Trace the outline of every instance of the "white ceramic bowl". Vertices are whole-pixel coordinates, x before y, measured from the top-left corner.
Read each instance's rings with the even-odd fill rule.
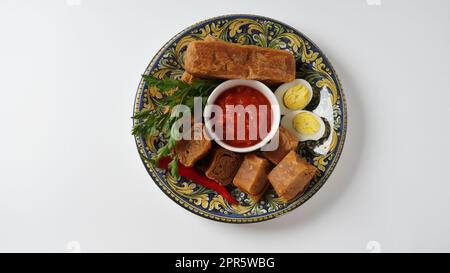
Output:
[[[261,82],[254,80],[228,80],[216,87],[208,98],[206,105],[213,105],[216,100],[224,91],[237,86],[246,86],[251,87],[259,91],[267,98],[271,105],[271,128],[268,134],[258,143],[252,146],[246,147],[234,147],[222,141],[211,129],[208,123],[212,113],[211,109],[206,106],[203,115],[205,120],[206,126],[205,125],[206,132],[210,138],[214,140],[222,147],[233,152],[246,153],[254,151],[259,149],[268,143],[275,135],[279,127],[280,121],[280,108],[277,100],[271,89]]]

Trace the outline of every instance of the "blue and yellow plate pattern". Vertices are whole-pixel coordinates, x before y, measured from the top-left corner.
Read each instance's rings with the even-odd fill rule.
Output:
[[[164,45],[151,61],[144,73],[160,77],[171,77],[179,80],[184,71],[183,57],[188,44],[192,41],[202,39],[209,35],[216,37],[229,42],[254,45],[291,51],[295,55],[297,66],[297,78],[303,78],[310,82],[319,101],[317,106],[311,110],[327,120],[330,125],[330,131],[329,138],[321,145],[314,148],[314,153],[307,156],[307,160],[313,164],[320,170],[303,194],[287,203],[279,199],[273,190],[268,190],[260,201],[255,203],[243,193],[235,189],[232,193],[234,197],[240,201],[240,205],[231,205],[224,198],[213,191],[185,179],[175,180],[169,173],[157,168],[148,160],[160,145],[164,144],[164,140],[161,136],[145,137],[135,137],[138,150],[146,169],[159,188],[174,201],[186,209],[198,215],[214,220],[232,223],[248,223],[268,220],[286,213],[302,205],[323,186],[335,167],[343,148],[346,132],[347,118],[346,105],[342,88],[335,71],[329,61],[318,47],[302,33],[287,25],[275,20],[265,17],[253,15],[227,15],[209,19],[195,24],[180,32]],[[134,107],[134,113],[145,108],[151,109],[161,96],[158,90],[148,87],[141,81],[137,91]]]

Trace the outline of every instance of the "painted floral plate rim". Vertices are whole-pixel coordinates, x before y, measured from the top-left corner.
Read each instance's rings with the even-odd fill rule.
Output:
[[[233,14],[220,16],[207,19],[194,24],[178,33],[165,44],[152,59],[144,73],[160,77],[168,76],[179,79],[183,72],[183,55],[187,45],[190,41],[205,38],[208,34],[227,41],[290,50],[296,58],[298,77],[306,78],[320,93],[320,102],[326,101],[322,115],[330,121],[331,126],[331,134],[327,146],[329,150],[326,154],[307,159],[319,168],[319,174],[314,179],[304,193],[287,203],[282,202],[273,191],[266,193],[262,201],[253,204],[242,192],[233,192],[236,198],[240,200],[242,205],[230,205],[224,198],[213,191],[186,180],[177,181],[164,171],[154,167],[148,159],[161,141],[158,136],[147,138],[135,136],[137,149],[147,171],[157,186],[170,198],[184,208],[198,215],[213,220],[230,223],[248,223],[264,221],[280,216],[300,206],[315,194],[325,183],[336,166],[344,145],[347,127],[347,108],[341,84],[337,75],[330,62],[318,47],[308,38],[296,29],[277,20],[263,16],[244,14]],[[145,108],[151,108],[160,95],[156,89],[148,88],[141,79],[134,102],[133,113]]]

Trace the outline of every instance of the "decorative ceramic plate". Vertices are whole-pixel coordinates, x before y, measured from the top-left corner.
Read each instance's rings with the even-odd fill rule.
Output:
[[[164,139],[158,136],[147,138],[139,137],[135,138],[139,153],[148,172],[160,189],[170,198],[184,208],[198,215],[214,220],[233,223],[247,223],[268,220],[286,213],[302,205],[323,186],[335,167],[343,148],[346,132],[346,106],[343,91],[335,71],[329,61],[318,47],[309,39],[299,31],[283,23],[266,17],[251,15],[227,15],[213,18],[197,23],[180,32],[163,46],[150,63],[144,73],[153,75],[157,77],[168,77],[179,79],[184,71],[183,57],[188,44],[192,41],[205,38],[208,34],[229,42],[254,45],[292,51],[296,59],[297,77],[305,79],[312,85],[317,102],[312,111],[328,121],[330,131],[328,139],[321,145],[314,148],[314,152],[304,155],[308,161],[316,166],[319,171],[303,194],[286,203],[279,199],[273,190],[268,190],[260,201],[255,203],[243,193],[236,189],[232,193],[241,205],[231,205],[222,196],[211,190],[184,179],[176,180],[167,172],[157,168],[148,160],[157,149],[164,144]],[[134,112],[147,108],[152,109],[154,103],[161,95],[156,89],[148,88],[141,80],[135,99]]]

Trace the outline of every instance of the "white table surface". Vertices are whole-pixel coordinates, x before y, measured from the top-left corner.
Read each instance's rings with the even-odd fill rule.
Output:
[[[59,0],[33,1],[0,0],[0,251],[64,252],[70,250],[89,252],[107,251],[172,252],[366,252],[370,249],[383,252],[412,251],[450,251],[450,229],[449,126],[446,120],[450,113],[450,0],[423,1],[389,0],[307,1],[154,1]],[[197,21],[219,15],[234,13],[253,13],[278,19],[300,30],[317,43],[333,63],[344,86],[349,111],[348,134],[342,156],[333,174],[323,188],[303,206],[280,218],[258,224],[234,225],[210,221],[187,212],[164,195],[150,179],[138,156],[133,138],[130,134],[132,106],[140,75],[159,48],[177,32]]]

